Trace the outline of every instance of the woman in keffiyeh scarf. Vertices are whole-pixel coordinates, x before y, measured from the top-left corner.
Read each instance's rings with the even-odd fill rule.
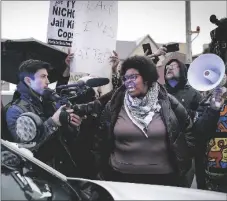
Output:
[[[123,84],[120,88],[116,90],[110,102],[108,102],[101,118],[101,130],[96,146],[97,166],[100,172],[100,178],[108,180],[129,182],[175,186],[188,186],[185,175],[191,166],[192,156],[192,150],[194,146],[194,139],[191,135],[191,121],[185,109],[175,98],[168,94],[164,88],[157,82],[158,78],[158,73],[155,65],[149,58],[142,56],[136,56],[126,59],[121,66],[121,74]]]

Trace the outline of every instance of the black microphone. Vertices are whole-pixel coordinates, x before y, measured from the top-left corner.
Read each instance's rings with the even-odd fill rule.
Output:
[[[58,89],[63,89],[71,87],[81,87],[85,85],[85,82],[81,80],[80,79],[77,83],[66,85],[61,85],[55,88]]]
[[[47,89],[44,89],[43,94],[43,98],[47,100],[50,100],[56,102],[56,106],[57,110],[61,105],[67,105],[65,106],[70,107],[71,103],[70,102],[68,99],[60,96],[53,90],[49,88],[45,88]]]
[[[46,88],[45,90],[44,88],[43,95],[42,94],[43,98],[48,100],[48,99],[53,101],[57,101],[61,100],[61,97],[53,90],[49,88]]]
[[[109,83],[111,81],[107,78],[92,78],[86,81],[80,80],[76,83],[75,84],[63,85],[58,86],[57,89],[63,89],[73,87],[83,87],[85,85],[92,88],[95,87],[103,86]]]
[[[83,87],[80,88],[76,87],[69,87],[71,88],[66,88],[61,91],[64,91],[69,92],[73,91],[77,91]]]
[[[90,87],[96,87],[103,86],[109,84],[110,80],[107,78],[92,78],[86,81],[86,85]]]

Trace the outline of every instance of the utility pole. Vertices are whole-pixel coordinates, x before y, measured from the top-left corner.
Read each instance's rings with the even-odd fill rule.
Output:
[[[186,54],[186,60],[187,64],[190,64],[192,61],[192,47],[191,43],[192,45],[191,36],[191,8],[190,1],[185,1],[186,18],[186,51],[187,49]]]

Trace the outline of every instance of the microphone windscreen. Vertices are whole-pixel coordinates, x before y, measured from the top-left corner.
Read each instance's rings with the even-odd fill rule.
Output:
[[[82,80],[78,80],[76,83],[67,85],[61,85],[56,88],[57,89],[63,89],[73,87],[80,87],[85,85],[85,82]]]
[[[80,87],[85,85],[85,82],[82,80],[78,80],[75,84],[71,84],[72,87],[78,87],[76,86]]]
[[[42,95],[44,96],[42,97],[47,99],[53,94],[53,90],[52,90],[48,88],[46,90],[45,88]]]
[[[61,98],[54,90],[48,88],[44,89],[44,90],[42,95],[44,99],[48,100],[49,99],[55,101],[61,99]]]
[[[90,87],[96,87],[103,86],[109,84],[110,80],[107,78],[92,78],[86,81],[86,85]]]

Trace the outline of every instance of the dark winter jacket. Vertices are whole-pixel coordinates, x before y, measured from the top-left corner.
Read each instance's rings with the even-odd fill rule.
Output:
[[[185,180],[185,175],[190,168],[191,168],[191,164],[194,147],[194,138],[191,132],[192,122],[187,112],[184,108],[173,96],[169,95],[163,87],[161,87],[159,97],[161,108],[161,115],[167,128],[168,138],[168,143],[170,162],[171,160],[180,180],[179,183],[180,186],[189,186]],[[97,164],[97,168],[101,171],[100,175],[104,175],[105,180],[105,174],[108,170],[109,166],[109,160],[111,153],[114,149],[114,137],[113,130],[119,114],[120,110],[122,106],[126,87],[122,86],[115,92],[111,100],[107,104],[101,116],[101,131],[97,137],[96,135],[96,141],[94,149],[94,153],[96,156]]]
[[[173,95],[173,96],[179,100],[182,105],[186,108],[190,115],[193,120],[195,112],[196,111],[202,98],[201,94],[190,86],[188,83],[187,76],[187,68],[185,64],[176,59],[172,59],[166,64],[164,72],[164,75],[166,75],[166,66],[173,62],[174,61],[178,63],[180,67],[180,76],[178,84],[174,87],[171,86],[165,78],[165,86],[169,94]]]
[[[196,173],[196,177],[197,185],[198,189],[206,189],[205,178],[206,173],[205,172],[206,167],[205,166],[205,159],[206,149],[207,144],[212,137],[213,137],[216,132],[217,127],[217,123],[219,119],[220,115],[220,111],[212,109],[209,104],[205,104],[207,105],[201,106],[199,107],[196,114],[195,121],[193,127],[194,136],[196,137],[195,167]]]
[[[43,101],[41,96],[40,96],[28,87],[24,82],[20,82],[17,86],[17,91],[20,95],[19,99],[14,100],[14,103],[8,108],[6,113],[6,117],[8,128],[15,142],[27,143],[25,139],[23,139],[23,136],[19,136],[16,132],[16,128],[15,128],[18,117],[23,113],[28,112],[32,112],[36,114],[42,119],[44,127],[44,131],[43,134],[47,139],[47,137],[52,135],[58,128],[58,127],[53,121],[50,117],[50,115],[48,119],[46,112],[44,114],[44,106]],[[51,114],[53,114],[54,110],[53,106],[52,108],[49,109]],[[35,136],[30,136],[33,137]]]
[[[28,144],[26,143],[36,142],[36,147],[30,147],[36,157],[52,166],[56,169],[65,174],[72,177],[75,172],[75,163],[72,159],[69,148],[68,147],[72,146],[76,133],[67,132],[62,130],[63,128],[59,127],[55,124],[51,118],[55,111],[56,111],[53,103],[43,101],[41,96],[37,94],[23,82],[20,82],[17,87],[17,90],[20,94],[20,98],[14,101],[11,106],[7,109],[6,116],[7,123],[9,131],[10,132],[14,142],[23,143]],[[29,141],[23,136],[19,136],[16,131],[16,121],[20,115],[27,112],[31,112],[37,115],[42,119],[43,123],[44,130],[40,133],[39,137],[37,136],[32,136]],[[64,133],[64,135],[60,134]]]

